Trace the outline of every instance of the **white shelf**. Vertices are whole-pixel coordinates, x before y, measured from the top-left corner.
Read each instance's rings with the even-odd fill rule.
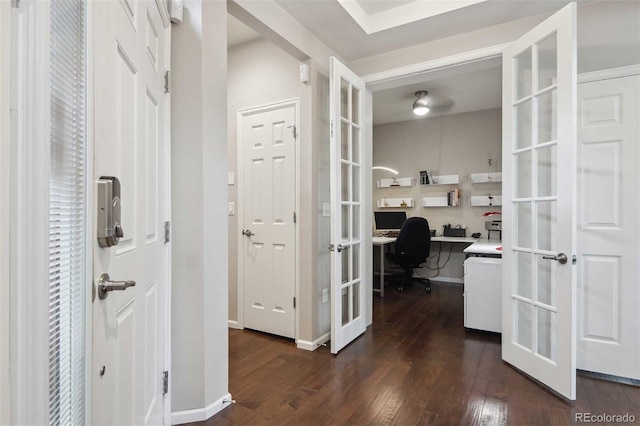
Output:
[[[495,172],[493,173],[476,173],[470,175],[470,179],[471,183],[497,183],[502,182],[502,172]]]
[[[443,196],[439,197],[427,197],[423,198],[423,207],[449,207],[448,204],[448,197],[446,196]]]
[[[410,187],[414,185],[414,178],[410,177],[400,178],[381,179],[377,181],[377,188],[398,187]]]
[[[459,175],[441,175],[437,176],[432,176],[434,182],[437,182],[435,183],[431,183],[424,186],[435,185],[454,185],[459,184],[460,180],[459,179]]]
[[[413,207],[413,198],[383,198],[378,200],[377,201],[377,208],[406,208]]]
[[[499,195],[486,195],[484,196],[474,196],[470,197],[470,206],[502,206],[502,197]]]

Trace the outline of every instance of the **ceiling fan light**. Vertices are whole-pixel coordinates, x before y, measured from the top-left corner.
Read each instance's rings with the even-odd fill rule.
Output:
[[[429,93],[426,91],[419,91],[414,94],[417,98],[413,105],[413,113],[419,116],[423,116],[427,114],[430,110],[428,100],[426,97]]]

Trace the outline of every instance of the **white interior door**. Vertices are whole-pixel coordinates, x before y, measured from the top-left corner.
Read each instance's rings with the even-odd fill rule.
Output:
[[[640,275],[640,190],[640,126],[637,121],[640,116],[640,75],[579,84],[578,91],[578,212],[578,319],[577,368],[640,380],[640,317],[637,312],[640,301],[640,287],[637,280]]]
[[[503,192],[506,202],[503,206],[504,231],[503,268],[503,326],[502,353],[503,359],[568,398],[575,399],[575,331],[576,275],[572,260],[575,253],[576,143],[576,4],[571,3],[505,49],[503,60],[503,171],[506,175],[503,181]]]
[[[331,130],[330,156],[331,226],[331,352],[335,354],[366,330],[366,286],[368,274],[365,268],[365,232],[371,233],[371,229],[365,229],[365,215],[369,210],[363,205],[365,180],[370,174],[365,172],[363,133],[364,123],[365,85],[363,81],[333,56],[330,63],[330,108]]]
[[[108,273],[113,280],[134,280],[136,286],[120,291],[111,291],[104,300],[94,293],[93,310],[92,423],[102,425],[163,424],[163,383],[165,336],[165,311],[168,280],[166,259],[168,248],[164,241],[163,230],[168,211],[167,157],[168,97],[164,92],[164,72],[169,60],[169,30],[164,28],[156,1],[95,1],[95,73],[94,123],[95,127],[94,177],[96,181],[102,176],[116,176],[121,184],[121,224],[124,234],[117,245],[102,249],[94,238],[94,280],[97,285],[102,273]],[[92,216],[94,220],[99,215],[95,204]]]
[[[253,112],[242,112],[240,140],[242,168],[242,232],[243,302],[243,315],[244,327],[291,338],[295,338],[295,269],[296,261],[294,216],[295,212],[296,176],[295,169],[296,113],[297,103],[289,103],[258,109]]]

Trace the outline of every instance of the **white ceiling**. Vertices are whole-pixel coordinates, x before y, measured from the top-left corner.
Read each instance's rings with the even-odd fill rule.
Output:
[[[483,110],[501,107],[502,96],[501,61],[497,59],[457,67],[442,71],[431,73],[397,82],[395,87],[373,92],[373,119],[374,125],[428,118],[438,116]],[[412,105],[415,100],[415,92],[425,90],[429,92],[428,98],[430,102],[431,110],[425,117],[419,117],[412,113]]]
[[[386,25],[390,22],[397,26],[385,30],[367,34],[338,0],[274,0],[284,9],[313,33],[344,60],[348,62],[423,43],[530,16],[552,13],[568,3],[568,0],[541,1],[536,0],[482,1],[477,0],[457,1],[417,0],[413,1],[369,0],[340,0],[353,10],[360,10],[359,19],[373,19]],[[435,7],[446,10],[459,5],[467,6],[435,15],[432,15]],[[432,16],[416,20],[416,8],[424,10],[421,16]]]
[[[257,39],[262,37],[259,34],[236,18],[229,14],[227,14],[227,47],[229,48]]]

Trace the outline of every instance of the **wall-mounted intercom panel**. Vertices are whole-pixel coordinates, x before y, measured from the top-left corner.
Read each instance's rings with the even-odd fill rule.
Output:
[[[97,238],[99,245],[104,248],[115,246],[124,235],[121,223],[121,186],[117,177],[103,176],[98,181],[97,195],[98,197]]]

